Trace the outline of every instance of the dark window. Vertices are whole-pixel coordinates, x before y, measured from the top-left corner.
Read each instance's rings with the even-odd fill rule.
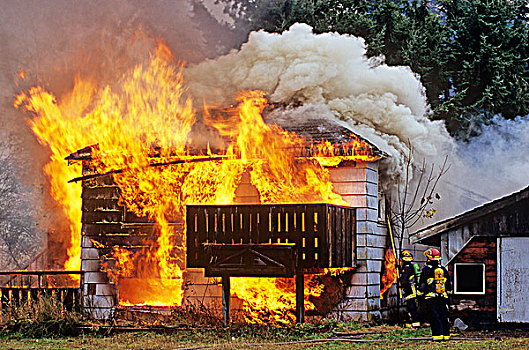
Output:
[[[454,266],[454,279],[455,283],[454,292],[457,294],[485,294],[485,265],[480,263],[455,263]]]

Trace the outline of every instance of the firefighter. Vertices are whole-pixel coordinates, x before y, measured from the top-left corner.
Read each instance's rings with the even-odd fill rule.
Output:
[[[420,321],[418,311],[418,307],[417,298],[420,293],[417,289],[420,273],[419,265],[413,261],[413,255],[408,250],[404,250],[401,254],[402,264],[399,282],[401,289],[402,297],[406,304],[407,310],[410,316],[411,323],[406,325],[409,327],[420,327]]]
[[[431,326],[432,336],[432,341],[450,340],[450,328],[448,312],[448,307],[449,295],[452,294],[452,283],[448,271],[444,267],[440,265],[441,256],[439,251],[433,247],[423,252],[428,259],[422,270],[419,282],[419,289],[423,294]]]

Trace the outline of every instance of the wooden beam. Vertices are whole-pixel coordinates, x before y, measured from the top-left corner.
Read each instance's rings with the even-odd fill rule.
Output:
[[[304,303],[304,275],[303,273],[299,273],[297,274],[296,275],[296,322],[299,323],[304,323],[305,314]]]
[[[170,165],[174,165],[186,163],[193,163],[213,161],[219,161],[229,159],[233,157],[229,156],[215,156],[213,157],[206,157],[194,158],[178,159],[171,161],[165,162],[161,162],[149,164],[149,167],[157,167]],[[82,176],[74,178],[67,182],[70,183],[97,178],[108,175],[124,173],[124,169],[115,169],[117,170],[112,170],[105,173],[99,173],[87,175]]]

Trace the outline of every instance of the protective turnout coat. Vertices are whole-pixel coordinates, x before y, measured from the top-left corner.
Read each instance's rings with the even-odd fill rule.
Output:
[[[400,276],[399,283],[401,287],[402,292],[402,296],[404,300],[408,300],[417,297],[418,293],[417,288],[420,273],[419,270],[418,264],[411,262],[405,262],[402,268],[402,271]]]
[[[448,299],[449,295],[453,292],[452,282],[448,271],[435,260],[428,260],[421,273],[419,284],[419,290],[423,295],[425,299],[440,297]]]

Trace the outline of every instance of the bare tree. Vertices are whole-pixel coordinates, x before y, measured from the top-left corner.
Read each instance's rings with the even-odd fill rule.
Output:
[[[424,159],[419,167],[414,166],[413,161],[413,149],[410,145],[405,170],[403,184],[397,188],[396,198],[391,198],[390,209],[390,219],[396,232],[395,235],[398,242],[398,252],[402,251],[405,233],[421,219],[431,217],[438,211],[432,206],[436,200],[440,200],[440,195],[435,191],[440,178],[450,169],[450,165],[447,164],[448,156],[445,157],[443,163],[438,167],[433,163],[428,165]]]
[[[17,144],[5,136],[0,139],[0,269],[15,269],[24,268],[35,254],[41,241],[42,233],[36,222],[35,213],[35,209],[32,205],[32,193],[30,189],[19,181],[18,177],[21,171],[21,167],[15,155]]]

